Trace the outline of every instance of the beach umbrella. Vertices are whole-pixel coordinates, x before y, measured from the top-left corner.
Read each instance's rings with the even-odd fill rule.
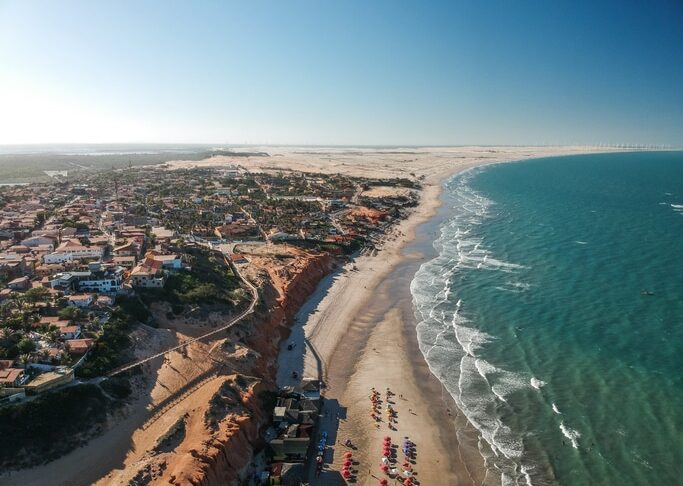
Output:
[[[386,473],[389,469],[389,466],[385,464],[382,464],[380,467],[381,470]]]
[[[348,452],[344,453],[343,457],[346,458],[350,458],[352,457],[352,453],[351,452]]]
[[[410,478],[412,476],[412,472],[410,471],[404,471],[404,476],[405,474],[406,478]]]
[[[350,460],[348,460],[344,462],[344,466],[346,467],[350,467],[352,463]]]
[[[387,464],[388,462],[388,458],[385,456],[381,458],[381,463],[383,464]]]
[[[387,486],[388,484],[388,483],[387,479],[383,478],[381,479],[380,480],[380,485],[383,486]]]
[[[405,480],[403,484],[406,486],[411,486],[413,483],[411,479],[409,478]]]
[[[384,439],[385,443],[387,441],[391,441],[391,437],[389,436],[385,436]]]
[[[351,476],[351,472],[348,470],[344,470],[342,473],[343,477],[346,479],[350,478]]]

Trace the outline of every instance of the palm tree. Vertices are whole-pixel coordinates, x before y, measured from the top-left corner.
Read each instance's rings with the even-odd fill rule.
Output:
[[[29,354],[22,354],[20,357],[20,361],[24,367],[25,369],[27,366],[31,361],[31,355]]]

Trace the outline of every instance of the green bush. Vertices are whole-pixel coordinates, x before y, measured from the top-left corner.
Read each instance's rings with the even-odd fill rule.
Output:
[[[131,340],[128,333],[131,323],[115,315],[103,326],[103,333],[96,342],[85,361],[76,371],[78,376],[84,378],[91,378],[103,375],[126,362],[127,351],[131,344]]]

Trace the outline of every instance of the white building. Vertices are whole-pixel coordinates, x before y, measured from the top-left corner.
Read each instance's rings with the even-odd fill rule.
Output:
[[[48,254],[43,257],[44,263],[48,264],[69,262],[70,261],[86,258],[100,259],[104,253],[104,247],[100,246],[84,246],[77,240],[68,240],[59,245],[53,253]]]

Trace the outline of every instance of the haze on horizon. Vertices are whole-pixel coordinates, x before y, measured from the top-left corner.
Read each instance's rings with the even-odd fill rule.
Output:
[[[569,2],[431,2],[355,1],[333,2],[164,2],[157,0],[116,2],[0,0],[0,144],[69,143],[189,143],[363,145],[553,144],[649,144],[683,146],[683,4],[676,0],[665,0],[650,8],[637,1]]]

